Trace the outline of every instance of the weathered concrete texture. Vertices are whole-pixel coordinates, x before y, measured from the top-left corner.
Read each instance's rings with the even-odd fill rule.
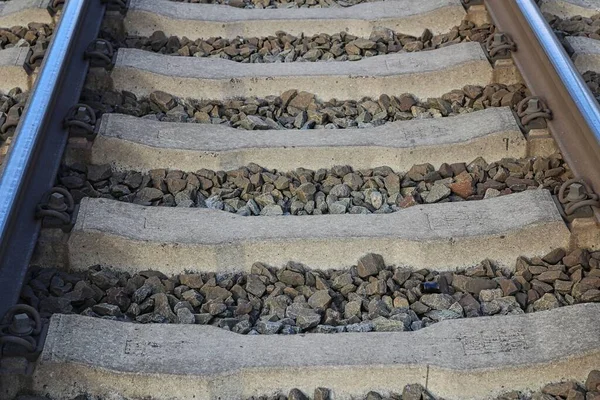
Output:
[[[572,57],[573,63],[580,73],[584,73],[588,71],[600,72],[600,41],[585,37],[569,36],[566,39],[573,49],[574,53]]]
[[[119,48],[115,67],[111,75],[115,89],[130,91],[142,97],[157,89],[182,97],[221,99],[237,97],[277,95],[291,89],[311,92],[324,99],[336,98],[358,100],[365,96],[378,97],[383,93],[411,93],[420,98],[439,97],[445,93],[469,84],[485,86],[493,81],[493,70],[479,43],[468,42],[426,52],[402,53],[378,56],[353,62],[317,62],[295,63],[244,64],[229,60],[194,57],[176,57],[135,49]]]
[[[532,314],[444,321],[416,332],[364,333],[256,336],[240,335],[209,326],[149,324],[139,325],[80,316],[53,315],[41,360],[32,379],[32,390],[61,399],[69,399],[83,391],[104,398],[117,394],[131,398],[176,399],[242,399],[254,395],[271,394],[280,390],[284,393],[295,387],[309,393],[319,386],[331,387],[336,399],[348,399],[365,395],[370,389],[386,394],[391,391],[401,392],[404,385],[418,382],[445,399],[475,399],[490,398],[508,390],[533,390],[551,382],[569,379],[583,381],[589,371],[600,366],[600,304],[582,304]]]
[[[562,18],[567,18],[578,15],[586,17],[590,17],[596,14],[600,13],[600,3],[596,0],[541,0],[539,4],[541,11],[556,15]]]
[[[30,22],[45,23],[52,23],[53,21],[47,9],[48,6],[52,0],[14,0],[16,1],[0,2],[0,26],[4,27],[21,26],[27,26]]]
[[[24,67],[29,48],[10,48],[8,49],[0,50],[0,75],[3,79],[0,79],[0,91],[5,93],[14,88],[19,87],[23,90],[29,90],[31,79],[28,75]]]
[[[556,248],[569,246],[569,232],[562,220],[548,191],[535,190],[486,200],[415,206],[392,214],[360,215],[280,216],[243,217],[217,210],[190,208],[147,207],[111,200],[86,198],[82,200],[76,224],[69,239],[68,247],[70,266],[75,269],[83,269],[96,264],[108,265],[131,272],[149,269],[156,269],[168,274],[186,270],[215,271],[249,270],[253,263],[259,261],[279,267],[291,259],[316,268],[347,268],[363,255],[370,252],[381,254],[387,263],[414,267],[451,270],[474,265],[486,257],[508,268],[513,268],[517,256],[540,256]]]
[[[435,34],[441,34],[460,24],[466,13],[459,0],[430,0],[423,2],[416,2],[412,0],[399,0],[359,4],[348,8],[278,9],[242,9],[221,5],[180,3],[167,0],[132,0],[130,7],[124,22],[125,28],[130,34],[148,36],[157,30],[162,30],[168,35],[185,36],[192,38],[218,36],[232,38],[239,36],[268,36],[282,30],[294,35],[300,34],[311,35],[323,33],[333,34],[343,32],[363,37],[369,35],[375,27],[385,27],[406,34],[418,37],[427,27]]]
[[[385,165],[400,171],[407,171],[412,165],[428,162],[437,166],[443,163],[463,162],[480,156],[489,161],[509,157],[526,157],[527,144],[509,108],[492,108],[483,111],[447,118],[391,122],[375,128],[339,130],[284,130],[246,131],[220,125],[158,122],[117,114],[105,114],[102,118],[99,133],[91,149],[91,163],[96,164],[112,163],[118,168],[145,171],[158,168],[167,168],[194,171],[200,168],[227,170],[238,168],[253,162],[270,169],[292,170],[300,165],[308,169],[330,168],[335,165],[350,165],[359,170]]]

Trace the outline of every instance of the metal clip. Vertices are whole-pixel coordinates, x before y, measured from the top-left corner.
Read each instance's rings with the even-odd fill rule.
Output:
[[[32,73],[36,68],[40,66],[42,62],[46,52],[48,44],[43,42],[38,42],[34,47],[30,47],[25,63],[29,73]]]
[[[129,7],[130,1],[131,0],[101,0],[103,4],[106,4],[106,11],[117,11],[121,13],[122,14],[126,14],[127,11]]]
[[[468,8],[469,7],[473,5],[482,5],[484,4],[484,0],[462,0],[463,5]]]
[[[84,54],[85,58],[90,61],[90,67],[102,67],[107,69],[111,69],[114,65],[115,53],[112,44],[107,40],[98,38],[91,42]]]
[[[18,304],[10,308],[0,321],[0,359],[11,358],[24,358],[27,362],[26,367],[21,370],[17,370],[5,368],[0,365],[0,374],[18,374],[31,375],[36,361],[41,353],[48,328],[47,324],[43,324],[40,316],[37,310],[30,306],[22,304]]]
[[[497,32],[488,37],[485,43],[485,46],[490,58],[493,60],[503,59],[507,59],[511,57],[511,52],[517,49],[516,45],[507,33]]]
[[[65,1],[66,0],[55,0],[51,1],[47,8],[50,15],[54,17],[57,14],[61,11],[64,5]]]
[[[4,120],[0,128],[0,141],[6,141],[8,138],[13,136],[20,119],[23,110],[23,106],[18,104],[12,106],[5,115]],[[0,122],[2,119],[0,114],[0,116]]]
[[[42,226],[46,228],[60,228],[65,232],[70,232],[74,224],[74,219],[73,217],[75,208],[74,199],[67,189],[59,187],[53,187],[49,192],[45,194],[42,200],[36,207],[36,218],[43,218]]]
[[[6,141],[8,139],[8,135],[7,134],[5,138],[5,135],[1,134],[1,128],[6,122],[8,118],[7,114],[3,112],[0,112],[0,142]]]
[[[536,96],[529,96],[522,100],[517,107],[517,114],[520,119],[521,124],[526,131],[533,129],[543,129],[547,127],[547,120],[552,120],[552,112],[540,98]]]
[[[565,219],[570,222],[576,218],[583,218],[593,216],[593,212],[592,207],[600,207],[599,196],[593,192],[592,188],[582,179],[573,178],[568,180],[561,185],[558,195],[558,201],[564,206],[559,208]]]
[[[88,105],[79,103],[70,108],[64,121],[64,125],[69,131],[69,135],[72,137],[81,137],[85,138],[89,141],[93,141],[97,133],[95,129],[95,125],[97,120],[94,110]]]

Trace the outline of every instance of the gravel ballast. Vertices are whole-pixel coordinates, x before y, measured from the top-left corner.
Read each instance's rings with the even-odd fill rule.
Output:
[[[42,46],[43,49],[46,49],[51,39],[54,29],[53,25],[32,22],[27,25],[29,26],[15,26],[8,28],[4,28],[0,27],[0,49],[4,49],[16,47],[32,47],[37,45]]]
[[[558,33],[561,36],[581,36],[588,37],[593,39],[600,40],[600,14],[598,14],[589,18],[581,16],[575,16],[568,18],[562,18],[548,13],[544,13],[544,17],[554,31]]]
[[[355,61],[367,57],[387,54],[431,50],[469,41],[484,43],[493,30],[493,26],[487,24],[477,27],[471,21],[463,21],[462,24],[443,34],[434,35],[428,28],[418,37],[402,34],[383,27],[373,31],[369,37],[362,38],[342,32],[333,35],[323,34],[308,36],[297,36],[281,31],[266,37],[238,37],[231,39],[219,37],[192,39],[185,37],[168,36],[162,31],[156,31],[149,37],[129,37],[121,41],[113,40],[115,47],[136,48],[166,54],[185,56],[220,58],[247,63],[262,63],[306,61]]]
[[[496,400],[549,400],[558,399],[581,400],[598,400],[600,396],[600,370],[591,370],[584,382],[566,381],[547,384],[538,391],[531,393],[524,393],[516,391],[511,391],[497,397]],[[401,393],[390,393],[384,394],[374,391],[370,391],[364,396],[355,398],[359,400],[443,400],[436,396],[420,384],[410,384],[405,386]],[[324,387],[319,387],[309,394],[305,393],[295,387],[286,394],[282,393],[251,397],[246,400],[333,400],[335,395],[332,390]],[[13,400],[48,400],[49,397],[41,396],[19,395]],[[80,395],[71,400],[104,400],[95,396],[85,395]]]
[[[197,4],[209,4],[226,5],[238,8],[256,8],[260,9],[269,8],[313,8],[336,7],[348,7],[358,4],[372,2],[381,0],[295,0],[291,1],[279,0],[170,0],[176,2],[181,2]]]
[[[222,101],[212,100],[181,99],[161,91],[152,92],[148,98],[139,98],[130,92],[105,91],[101,93],[84,89],[80,101],[89,105],[96,111],[98,117],[105,113],[119,113],[167,122],[211,123],[249,130],[284,129],[331,129],[364,128],[379,126],[387,122],[444,117],[467,113],[492,107],[510,107],[514,110],[519,102],[531,94],[523,84],[508,85],[494,84],[485,87],[469,86],[446,93],[442,97],[420,100],[409,94],[390,95],[384,94],[375,99],[365,98],[359,101],[330,99],[325,101],[308,92],[292,90],[287,91],[278,96],[240,98]]]
[[[516,391],[511,391],[496,397],[496,400],[546,400],[561,399],[578,400],[591,399],[596,400],[600,398],[600,370],[594,370],[589,373],[585,382],[565,381],[546,385],[538,391],[531,393],[524,393]],[[404,387],[402,393],[394,393],[384,394],[373,391],[368,392],[364,397],[360,397],[361,400],[442,400],[441,398],[432,393],[423,386],[419,384],[409,384]],[[304,393],[298,389],[293,389],[287,394],[280,394],[249,397],[248,400],[334,400],[332,391],[326,388],[319,387],[310,395]]]
[[[0,165],[2,165],[7,154],[13,136],[16,129],[16,125],[19,121],[28,98],[28,92],[24,92],[19,88],[13,88],[6,94],[0,93]]]
[[[354,171],[349,165],[314,171],[301,168],[287,172],[265,169],[255,164],[228,172],[203,169],[194,173],[160,169],[142,173],[134,171],[116,171],[109,165],[88,165],[77,163],[61,167],[57,183],[69,189],[77,204],[83,197],[102,197],[144,205],[212,208],[246,216],[259,215],[297,215],[389,213],[419,204],[484,199],[532,189],[545,188],[556,194],[561,184],[573,175],[558,153],[546,158],[504,159],[490,164],[480,157],[469,163],[443,164],[436,170],[432,164],[417,164],[405,173],[394,172],[389,166]]]
[[[0,144],[13,134],[16,128],[13,123],[19,120],[28,98],[28,92],[23,92],[21,88],[17,87],[6,93],[0,93],[0,127],[4,127],[0,133]]]
[[[402,331],[418,330],[443,320],[470,317],[529,313],[579,303],[600,301],[600,253],[579,249],[568,253],[561,249],[557,249],[541,258],[517,258],[515,274],[496,268],[488,259],[466,270],[440,273],[425,269],[417,270],[387,265],[379,254],[367,254],[346,270],[312,270],[302,264],[291,262],[279,269],[256,262],[249,273],[188,273],[168,277],[157,271],[147,271],[132,275],[93,265],[86,272],[71,274],[52,268],[32,267],[21,295],[22,301],[38,309],[44,318],[56,313],[71,313],[141,323],[171,323],[208,324],[242,334],[279,334]]]

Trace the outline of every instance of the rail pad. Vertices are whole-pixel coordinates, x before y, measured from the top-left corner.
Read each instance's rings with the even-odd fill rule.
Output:
[[[588,71],[600,72],[600,41],[585,37],[570,36],[566,38],[569,44],[574,51],[572,59],[575,66],[580,73],[584,73]]]
[[[167,274],[181,273],[186,270],[209,271],[250,270],[253,263],[259,261],[275,266],[280,266],[291,260],[301,262],[313,268],[347,268],[363,255],[370,252],[381,254],[387,263],[418,268],[449,269],[472,266],[487,258],[506,268],[513,268],[517,256],[542,256],[554,248],[568,247],[570,234],[547,190],[530,190],[520,193],[478,201],[446,203],[414,206],[394,213],[370,215],[270,216],[244,217],[222,211],[207,209],[142,206],[113,200],[86,198],[82,200],[77,220],[68,242],[68,254],[71,268],[84,269],[96,264],[107,265],[132,272],[155,269]]]
[[[30,80],[25,68],[25,65],[29,48],[10,48],[8,49],[0,50],[0,76],[3,76],[0,80],[0,92],[7,92],[13,88],[18,87],[25,91],[30,89]]]
[[[32,22],[49,24],[54,21],[48,11],[47,7],[51,2],[51,0],[13,0],[15,1],[4,2],[0,2],[0,27],[25,26]]]
[[[513,316],[500,316],[444,321],[416,332],[283,335],[240,335],[211,326],[154,324],[142,325],[74,315],[53,315],[41,361],[33,378],[33,390],[60,399],[69,399],[83,392],[104,398],[120,395],[131,398],[177,399],[244,399],[249,397],[288,391],[295,387],[308,393],[320,386],[330,387],[336,399],[363,398],[369,390],[402,392],[403,385],[417,382],[445,399],[472,399],[491,398],[509,390],[536,390],[548,383],[569,379],[584,381],[589,371],[600,367],[600,304],[581,304],[536,313]]]
[[[358,170],[387,165],[398,171],[407,171],[412,165],[429,162],[434,165],[472,160],[479,156],[489,161],[509,157],[518,158],[525,157],[527,144],[509,108],[492,108],[481,111],[447,118],[390,122],[375,128],[336,130],[281,130],[247,131],[221,125],[160,122],[119,114],[103,114],[98,135],[91,149],[91,164],[111,163],[118,168],[142,171],[159,168],[165,168],[194,171],[200,168],[229,170],[241,167],[253,162],[269,169],[292,170],[300,165],[309,169],[330,168],[335,165],[351,165]]]
[[[351,62],[301,62],[279,63],[240,63],[230,60],[195,57],[177,57],[136,49],[119,48],[115,67],[111,75],[115,89],[131,91],[139,96],[146,96],[156,90],[162,90],[176,96],[200,99],[224,99],[240,97],[277,95],[291,89],[311,92],[324,99],[360,99],[366,96],[378,97],[383,93],[411,93],[420,98],[437,97],[468,84],[484,86],[493,82],[493,69],[478,42],[468,42],[430,51],[382,55]]]
[[[310,35],[325,33],[332,34],[343,32],[362,37],[369,36],[374,28],[383,26],[401,33],[418,37],[425,29],[429,29],[435,34],[442,34],[459,25],[466,14],[459,0],[430,0],[423,2],[416,2],[412,0],[400,0],[371,2],[343,8],[257,9],[240,9],[225,5],[179,3],[166,0],[132,0],[124,22],[126,31],[131,35],[148,36],[157,30],[164,31],[167,35],[186,36],[191,39],[217,36],[231,38],[238,36],[269,36],[280,30],[295,35],[303,34]]]
[[[561,18],[567,18],[578,15],[586,17],[590,17],[596,14],[600,13],[600,3],[595,0],[540,0],[539,5],[541,11],[555,15]]]

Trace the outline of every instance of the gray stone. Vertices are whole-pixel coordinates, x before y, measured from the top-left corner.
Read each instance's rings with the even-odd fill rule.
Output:
[[[422,385],[418,384],[409,384],[404,387],[402,394],[402,400],[421,400],[424,392],[424,389]]]
[[[374,253],[370,253],[360,258],[357,264],[357,269],[358,275],[362,278],[378,274],[380,270],[385,269],[385,264],[382,256]]]
[[[463,316],[462,315],[453,311],[449,310],[432,310],[426,313],[425,312],[425,316],[437,322],[449,319],[455,319],[460,318]]]
[[[298,389],[295,388],[291,390],[290,391],[287,397],[287,400],[309,400],[309,398],[303,393]]]
[[[204,284],[204,283],[200,274],[182,274],[180,275],[179,276],[179,280],[181,284],[186,286],[190,288],[191,289],[200,289]]]
[[[90,274],[90,278],[91,282],[103,290],[107,290],[112,287],[116,286],[119,280],[117,276],[110,270],[102,269],[102,270],[94,272]]]
[[[205,325],[209,323],[213,318],[213,316],[209,313],[201,313],[199,314],[194,314],[195,322],[196,324]]]
[[[310,183],[304,183],[299,186],[296,190],[295,194],[298,198],[301,201],[305,203],[314,199],[314,196],[316,192],[316,188],[314,184]]]
[[[266,286],[264,284],[258,276],[253,274],[249,274],[251,275],[247,275],[245,288],[247,292],[252,294],[258,297],[262,296],[266,290]]]
[[[264,301],[264,305],[267,309],[271,315],[275,315],[281,319],[286,317],[286,309],[290,303],[290,299],[286,296],[282,295],[280,296],[270,297]]]
[[[200,292],[205,295],[207,301],[213,301],[222,302],[228,299],[233,294],[228,290],[219,286],[210,286],[209,288],[207,284],[201,288]]]
[[[436,183],[432,187],[428,193],[424,200],[427,203],[434,203],[439,201],[447,197],[451,194],[451,190],[445,185]]]
[[[263,216],[276,216],[283,215],[283,210],[280,205],[272,204],[273,205],[268,205],[264,207],[261,211],[260,215]]]
[[[405,323],[402,321],[390,319],[383,317],[377,317],[372,321],[375,331],[380,332],[388,332],[401,331],[405,331],[406,329]]]
[[[293,286],[300,286],[305,284],[305,279],[304,275],[298,272],[289,270],[283,270],[278,273],[278,277],[280,281],[288,285]]]
[[[321,320],[321,316],[313,311],[308,309],[300,310],[297,317],[296,322],[298,327],[305,330],[312,328],[318,325]]]
[[[374,330],[374,326],[373,322],[369,321],[358,323],[346,325],[346,331],[349,332],[353,332],[357,333],[364,332],[370,332]]]
[[[154,301],[154,313],[160,316],[165,318],[167,320],[172,323],[176,322],[177,317],[176,316],[171,309],[168,299],[166,294],[162,293],[157,293],[151,297]]]
[[[488,289],[484,290],[481,290],[479,294],[479,300],[483,302],[488,302],[503,297],[504,293],[503,293],[502,289]]]
[[[543,257],[542,256],[542,260],[550,264],[556,264],[562,260],[566,255],[566,251],[561,248],[558,248],[551,251]]]
[[[337,201],[328,206],[330,214],[343,214],[345,213],[347,209],[347,205],[341,201]]]
[[[339,198],[350,197],[352,189],[348,185],[344,184],[339,184],[337,185],[336,185],[331,189],[329,194],[330,194]]]
[[[188,302],[194,307],[199,307],[201,306],[204,299],[204,297],[194,289],[190,289],[182,293],[181,296],[182,299]]]
[[[162,199],[163,195],[163,192],[155,188],[146,187],[139,190],[136,194],[135,198],[138,203],[146,204]]]
[[[283,325],[279,322],[275,322],[265,321],[258,321],[254,328],[261,334],[276,334],[281,330],[282,326]]]
[[[426,294],[421,297],[420,301],[427,306],[435,310],[446,310],[450,308],[455,301],[450,295],[444,294],[439,294],[436,293],[432,294]]]
[[[414,311],[417,314],[422,315],[429,311],[431,309],[426,305],[424,304],[420,301],[416,301],[410,305],[410,309]]]
[[[122,315],[121,310],[118,306],[111,304],[106,303],[103,303],[92,306],[92,310],[96,313],[101,316],[118,316]]]
[[[246,334],[250,332],[252,329],[252,327],[249,321],[245,320],[241,321],[240,321],[233,326],[231,330],[236,333],[242,334]]]
[[[557,299],[553,294],[549,293],[545,293],[541,298],[534,302],[533,306],[536,311],[540,311],[549,310],[556,308],[560,306],[560,304]]]
[[[123,311],[127,310],[127,309],[131,303],[131,301],[124,288],[122,287],[114,287],[107,290],[106,295],[106,302],[111,304],[116,305]]]
[[[228,307],[223,303],[218,302],[214,303],[210,303],[208,306],[208,311],[211,315],[215,316],[220,314],[226,311]]]
[[[177,322],[183,324],[193,324],[196,322],[193,313],[187,308],[181,308],[177,310]]]
[[[378,191],[373,190],[369,194],[369,199],[370,203],[374,208],[378,210],[382,207],[383,203],[383,198],[382,194]]]
[[[92,182],[96,182],[108,179],[112,176],[112,170],[110,164],[94,165],[87,165],[87,179]],[[162,197],[162,191],[161,194]]]
[[[344,312],[344,318],[349,319],[354,316],[359,317],[361,316],[362,301],[350,301],[345,305]]]
[[[154,91],[149,96],[150,100],[159,107],[162,112],[167,112],[173,108],[176,104],[175,99],[169,94],[165,92],[161,91]]]
[[[330,304],[332,299],[327,290],[317,290],[308,300],[308,304],[314,309],[318,311],[324,311]]]
[[[327,388],[319,387],[315,389],[313,397],[313,400],[331,400],[331,391]]]
[[[481,305],[481,312],[485,315],[494,315],[500,312],[501,312],[502,308],[500,304],[495,300],[488,302],[482,302]]]

